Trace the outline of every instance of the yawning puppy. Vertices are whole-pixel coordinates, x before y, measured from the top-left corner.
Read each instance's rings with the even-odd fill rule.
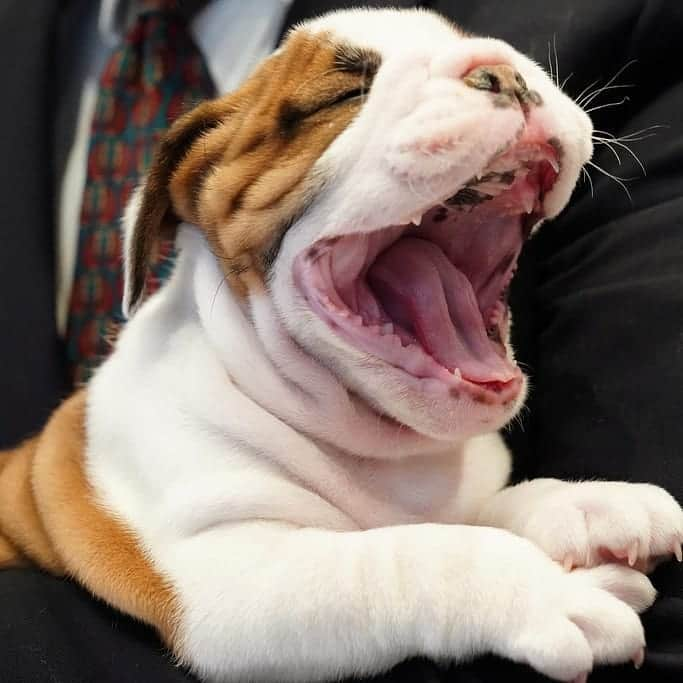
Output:
[[[496,431],[516,414],[525,396],[525,379],[511,356],[506,292],[524,240],[538,223],[562,210],[591,151],[591,121],[535,64],[501,41],[471,37],[428,11],[351,11],[326,16],[298,27],[238,91],[197,108],[172,126],[125,218],[127,324],[112,354],[88,386],[58,409],[41,435],[0,458],[0,564],[32,563],[73,578],[116,607],[155,626],[179,660],[207,681],[312,681],[379,672],[412,655],[459,661],[489,651],[528,664],[558,680],[582,679],[595,664],[643,659],[644,635],[636,612],[650,606],[655,591],[641,570],[682,549],[683,512],[666,491],[647,485],[534,481],[506,489],[508,454]],[[178,225],[179,258],[171,281],[141,306],[147,265],[157,240]]]

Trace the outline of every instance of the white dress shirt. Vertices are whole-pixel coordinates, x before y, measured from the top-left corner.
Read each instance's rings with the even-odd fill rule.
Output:
[[[63,91],[56,117],[56,135],[57,259],[57,324],[60,335],[65,333],[68,314],[68,307],[76,260],[81,203],[85,181],[90,130],[96,102],[99,77],[112,51],[121,41],[130,22],[135,19],[137,3],[133,0],[83,0],[78,5],[75,23],[79,34],[74,42],[72,23],[67,35],[61,35],[61,43],[68,41],[67,46],[77,45],[77,56],[71,60],[59,86]],[[204,58],[218,92],[225,93],[235,88],[249,73],[255,65],[274,49],[290,0],[215,0],[198,12],[191,22],[190,31]]]

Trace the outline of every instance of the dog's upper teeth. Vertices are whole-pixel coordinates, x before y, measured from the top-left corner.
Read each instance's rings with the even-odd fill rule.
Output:
[[[559,173],[560,167],[559,168],[559,163],[553,158],[548,159],[548,160],[551,166],[556,173]]]
[[[422,219],[422,215],[420,214],[416,214],[415,216],[410,219],[410,223],[411,223],[417,227],[421,226]]]

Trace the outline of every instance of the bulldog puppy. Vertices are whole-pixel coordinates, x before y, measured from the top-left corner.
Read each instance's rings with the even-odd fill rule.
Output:
[[[539,223],[561,212],[591,151],[591,121],[533,62],[499,40],[473,37],[429,11],[355,10],[330,14],[298,27],[238,91],[194,109],[171,128],[125,218],[126,306],[131,316],[111,355],[87,387],[60,406],[41,434],[0,458],[0,561],[5,567],[28,562],[73,578],[108,603],[154,626],[180,662],[205,681],[321,681],[380,672],[413,655],[460,662],[490,652],[524,663],[559,681],[583,680],[596,664],[643,661],[645,640],[638,614],[656,595],[643,571],[665,556],[681,556],[683,512],[671,495],[649,484],[533,481],[508,489],[509,455],[497,431],[517,413],[525,396],[525,379],[510,350],[506,294],[524,240]],[[171,282],[142,304],[147,264],[160,236],[172,234],[179,222],[178,259]]]

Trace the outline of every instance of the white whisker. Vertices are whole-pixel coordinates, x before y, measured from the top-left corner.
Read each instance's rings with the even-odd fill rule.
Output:
[[[582,98],[588,92],[592,92],[591,89],[598,84],[601,79],[599,77],[587,86],[576,96],[575,101],[579,105]]]
[[[594,188],[592,179],[589,173],[585,167],[582,167],[581,170],[587,179],[590,186],[591,196],[591,198],[594,198]]]
[[[643,175],[647,175],[645,167],[643,163],[640,159],[635,153],[632,149],[618,139],[613,139],[611,142],[621,147],[629,153],[639,165],[643,173]]]
[[[632,204],[633,202],[632,197],[624,181],[628,181],[633,179],[627,178],[621,178],[615,175],[610,173],[598,165],[591,161],[588,161],[587,164],[594,168],[607,177],[613,180],[622,187]]]
[[[597,91],[587,95],[579,102],[579,98],[577,98],[577,102],[582,107],[586,105],[600,93],[613,87],[633,87],[631,86],[611,86],[615,81],[626,69],[637,61],[635,59],[628,62],[623,66],[600,88]]]
[[[605,138],[597,137],[593,137],[594,141],[600,144],[608,147],[617,160],[618,164],[621,165],[622,163],[621,159],[619,155],[612,145],[610,141]]]
[[[574,74],[574,72],[571,72],[562,82],[560,86],[560,89],[563,91],[566,85]]]
[[[559,67],[557,50],[556,45],[556,34],[553,34],[553,47],[555,58],[555,84],[559,89]]]
[[[598,89],[584,98],[584,99],[579,106],[584,107],[588,106],[591,102],[601,94],[607,91],[618,89],[630,88],[635,87],[635,84],[613,84],[615,85],[605,86]]]
[[[617,137],[607,131],[602,131],[595,128],[595,132],[605,135],[608,135],[612,138],[624,142],[632,142],[642,140],[656,135],[655,130],[659,128],[667,128],[670,126],[659,124],[651,126]],[[647,133],[644,136],[643,133]]]
[[[656,137],[657,133],[651,133],[645,135],[633,137],[630,136],[626,137],[613,138],[622,142],[638,142],[652,137]]]
[[[590,113],[596,111],[606,108],[617,106],[621,105],[629,101],[629,97],[625,96],[621,101],[608,103],[590,108],[585,110],[586,113]]]

